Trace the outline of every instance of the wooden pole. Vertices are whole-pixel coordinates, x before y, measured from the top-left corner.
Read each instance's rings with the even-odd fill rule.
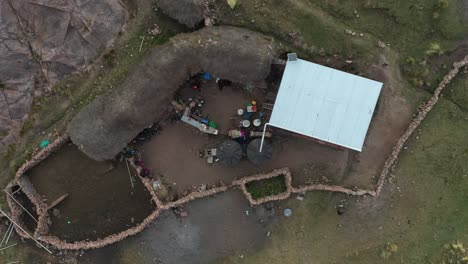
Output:
[[[17,188],[19,189],[17,190],[12,193],[13,195],[19,192],[20,190],[21,192],[21,188]]]
[[[139,52],[141,52],[141,51],[145,37],[144,35],[143,37],[139,48]]]
[[[10,229],[9,236],[8,234],[7,238],[5,242],[5,245],[7,245],[11,236],[11,235],[13,232],[14,228],[13,227]]]
[[[129,168],[128,161],[129,160],[125,159],[128,172],[132,188],[133,190],[134,186],[134,185],[131,173]]]
[[[38,244],[49,253],[52,254],[52,252],[46,247],[37,240],[31,235],[24,230],[24,229],[11,219],[11,217],[7,214],[1,209],[0,208],[0,213],[1,213],[6,217],[18,228],[26,234],[34,241]]]
[[[3,238],[0,243],[0,246],[3,245],[4,242],[8,233],[9,233],[10,229],[12,229],[13,225],[13,223],[9,223],[11,224],[9,225]]]
[[[57,199],[49,205],[48,210],[49,210],[56,206],[61,202],[66,199],[69,195],[68,193],[67,193],[63,195]]]
[[[12,200],[16,202],[27,214],[28,212],[28,216],[29,214],[35,222],[38,223],[38,220],[25,208],[7,191],[4,189],[3,191],[10,196]]]
[[[13,244],[9,246],[2,248],[0,248],[0,251],[10,248],[17,245],[16,243],[14,244]]]

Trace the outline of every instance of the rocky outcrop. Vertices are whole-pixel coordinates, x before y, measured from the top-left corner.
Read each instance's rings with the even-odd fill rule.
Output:
[[[94,1],[82,0],[60,0],[56,1],[40,0],[0,0],[0,151],[17,140],[19,130],[30,109],[34,93],[40,94],[40,90],[50,88],[53,84],[67,75],[80,70],[87,66],[96,55],[106,47],[112,44],[114,37],[121,31],[127,20],[127,12],[124,6],[117,0]]]
[[[99,97],[75,116],[67,128],[72,141],[87,155],[96,160],[102,160],[111,159],[118,153],[143,129],[153,123],[165,112],[176,91],[190,76],[203,71],[209,72],[214,75],[237,82],[245,83],[263,80],[269,74],[271,62],[274,55],[273,40],[264,35],[240,28],[230,27],[208,27],[197,32],[178,35],[166,44],[153,49],[146,57],[129,75],[122,85],[109,94]]]
[[[178,1],[170,0],[159,0],[158,5],[161,10],[167,15],[175,19],[181,23],[191,28],[195,27],[195,26],[203,21],[208,11],[207,5],[206,5],[204,0],[176,0]]]

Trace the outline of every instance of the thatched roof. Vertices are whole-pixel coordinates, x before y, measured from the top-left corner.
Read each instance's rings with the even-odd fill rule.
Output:
[[[204,0],[159,0],[158,5],[163,12],[169,16],[175,19],[181,23],[191,28],[195,27],[199,23],[204,19],[204,13],[207,12]]]

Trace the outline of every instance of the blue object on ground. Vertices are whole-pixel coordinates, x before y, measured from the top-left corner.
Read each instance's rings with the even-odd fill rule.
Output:
[[[292,210],[288,208],[285,208],[283,214],[284,212],[284,216],[289,217],[292,215]]]
[[[209,124],[209,120],[206,118],[202,118],[201,121],[201,123],[209,125],[207,124]]]
[[[203,75],[203,79],[206,80],[211,80],[213,78],[211,74],[205,72]]]
[[[250,119],[251,113],[247,112],[244,112],[243,115],[242,115],[245,120],[246,120]]]

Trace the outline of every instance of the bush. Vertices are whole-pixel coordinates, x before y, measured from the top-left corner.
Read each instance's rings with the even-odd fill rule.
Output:
[[[429,46],[429,47],[425,52],[426,55],[430,56],[435,54],[440,55],[441,55],[445,52],[444,51],[441,47],[440,44],[436,43],[431,43]]]

